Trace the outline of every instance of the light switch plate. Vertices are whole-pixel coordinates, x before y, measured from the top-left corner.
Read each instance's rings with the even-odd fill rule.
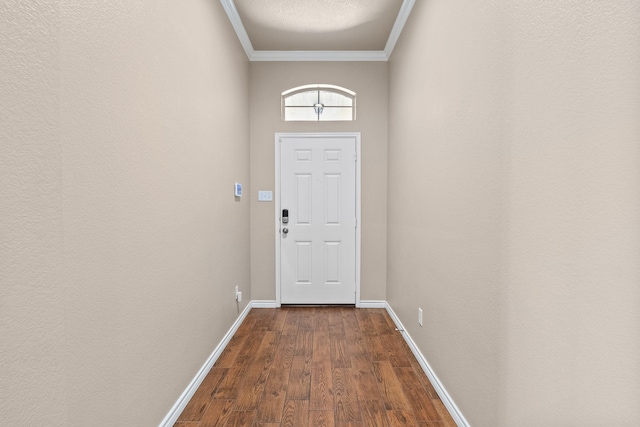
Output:
[[[273,199],[272,195],[272,191],[258,191],[258,201],[272,201]]]

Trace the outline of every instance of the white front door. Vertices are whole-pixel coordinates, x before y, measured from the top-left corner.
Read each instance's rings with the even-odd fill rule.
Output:
[[[356,300],[356,265],[357,211],[357,139],[356,135],[334,136],[329,135],[303,136],[280,136],[277,141],[280,152],[279,227],[280,254],[279,258],[280,300],[282,304],[354,304]]]

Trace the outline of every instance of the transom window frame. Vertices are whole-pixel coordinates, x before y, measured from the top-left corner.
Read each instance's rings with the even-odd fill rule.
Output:
[[[293,88],[281,93],[281,116],[283,121],[305,121],[309,122],[322,121],[356,121],[356,92],[339,86],[326,84],[311,84]],[[313,104],[289,105],[287,101],[293,97],[305,93],[312,93],[314,92],[318,93]],[[328,100],[321,98],[322,92],[328,92],[339,96],[343,101],[334,105],[326,104],[322,102]],[[300,118],[295,113],[296,110],[304,115]],[[313,119],[310,118],[312,114],[316,117]],[[330,113],[323,116],[326,111]]]

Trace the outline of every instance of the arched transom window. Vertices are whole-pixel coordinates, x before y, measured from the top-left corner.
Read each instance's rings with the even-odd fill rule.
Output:
[[[282,93],[282,116],[285,121],[350,121],[355,120],[355,115],[356,93],[347,89],[341,87],[330,85],[307,85],[291,89]]]

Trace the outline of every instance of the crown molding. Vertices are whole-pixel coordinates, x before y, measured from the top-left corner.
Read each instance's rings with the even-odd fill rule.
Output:
[[[255,51],[238,13],[237,9],[233,0],[220,0],[225,11],[249,60],[254,61],[371,61],[388,61],[404,27],[410,13],[415,3],[415,0],[404,0],[397,17],[386,44],[384,51]]]
[[[220,0],[221,3],[229,19],[248,58],[251,60],[251,57],[254,52],[251,42],[245,29],[233,0]]]
[[[385,46],[384,52],[388,61],[402,32],[408,18],[415,3],[415,0],[404,0],[399,12],[398,16],[390,33],[389,37]]]
[[[254,51],[248,56],[251,61],[387,61],[388,58],[384,51]]]

